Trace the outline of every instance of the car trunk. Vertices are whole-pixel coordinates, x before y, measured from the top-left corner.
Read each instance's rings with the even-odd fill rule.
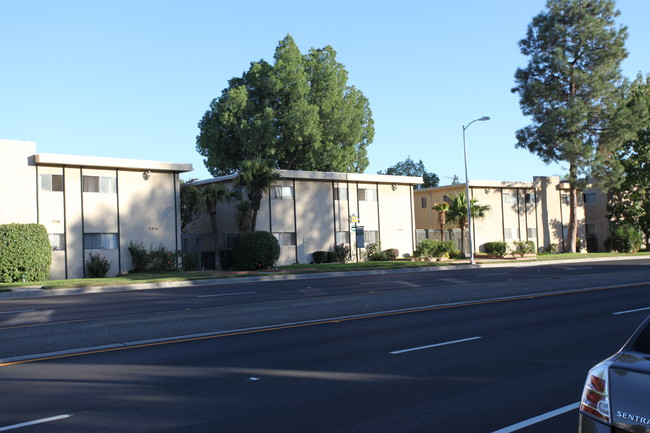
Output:
[[[650,384],[650,356],[635,352],[624,352],[617,357],[609,369],[609,383],[611,410],[611,419],[615,427],[622,430],[637,433],[650,433]]]

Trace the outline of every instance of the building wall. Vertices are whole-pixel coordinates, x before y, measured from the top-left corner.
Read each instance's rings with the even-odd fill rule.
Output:
[[[566,250],[568,246],[564,245],[566,239],[569,217],[568,184],[560,182],[559,177],[535,177],[533,182],[513,182],[475,181],[470,183],[470,196],[478,201],[479,205],[489,205],[490,209],[482,219],[472,218],[475,250],[483,253],[485,242],[504,241],[510,243],[517,241],[533,241],[540,250],[552,244],[558,245],[560,251]],[[465,184],[419,190],[415,190],[414,197],[416,220],[416,228],[422,230],[439,230],[438,213],[432,209],[432,204],[443,201],[445,196],[465,191]],[[584,244],[585,235],[584,214],[581,195],[579,193],[578,210],[579,227],[578,236]],[[426,198],[426,208],[422,206],[422,197]],[[439,235],[428,237],[439,239]]]
[[[131,270],[131,261],[128,246],[131,241],[142,242],[146,247],[162,245],[169,250],[180,250],[179,219],[179,188],[178,173],[192,167],[188,165],[88,157],[91,167],[84,167],[85,157],[34,154],[35,143],[0,139],[0,165],[0,197],[11,206],[0,206],[0,224],[15,222],[24,223],[38,223],[45,226],[53,246],[50,279],[79,278],[86,276],[85,265],[90,253],[96,253],[112,262],[108,277]],[[84,177],[97,177],[98,192],[84,192]],[[143,170],[137,166],[142,166],[149,175],[148,181],[143,178]],[[155,170],[158,165],[164,165],[164,170]],[[88,186],[95,180],[86,180]],[[70,166],[61,161],[71,161]],[[103,163],[108,167],[99,167]],[[177,167],[179,171],[170,171]]]
[[[256,230],[272,232],[281,242],[281,254],[277,264],[312,263],[314,251],[333,251],[335,244],[345,243],[352,246],[353,257],[356,257],[356,240],[351,221],[353,216],[359,219],[356,225],[365,228],[366,243],[379,239],[383,249],[397,248],[401,254],[412,254],[414,242],[414,225],[412,207],[411,184],[395,183],[399,177],[385,176],[386,182],[375,182],[375,176],[367,176],[368,182],[353,180],[338,180],[343,174],[312,172],[301,172],[301,178],[285,178],[275,183],[269,192],[264,195],[258,215]],[[201,216],[184,234],[187,247],[197,248],[197,239],[209,236],[211,231],[206,216]],[[235,203],[220,205],[218,209],[218,225],[221,235],[237,233],[233,218]],[[293,192],[292,199],[279,198],[273,188],[291,188]],[[220,238],[220,250],[225,248],[225,237]],[[234,188],[231,181],[227,179],[222,182],[230,188]],[[368,175],[356,175],[362,180]],[[294,243],[286,243],[293,237]]]

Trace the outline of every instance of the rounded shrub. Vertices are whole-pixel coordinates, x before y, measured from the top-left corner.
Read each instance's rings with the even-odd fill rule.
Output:
[[[606,242],[606,246],[613,251],[616,251],[622,253],[634,253],[638,252],[643,244],[643,234],[641,230],[636,227],[629,224],[621,224],[614,227],[611,231],[611,237]]]
[[[504,257],[507,252],[507,242],[496,241],[494,242],[489,242],[485,244],[485,250],[487,254],[492,255],[499,257]]]
[[[0,282],[41,281],[49,279],[52,256],[52,249],[46,229],[42,224],[14,224],[0,225]]]
[[[242,233],[234,239],[233,250],[235,261],[235,268],[243,270],[250,270],[270,268],[276,264],[280,254],[280,246],[277,240],[271,233],[264,231]]]
[[[325,251],[315,251],[313,254],[313,259],[314,263],[319,264],[328,262],[327,261],[327,252]]]

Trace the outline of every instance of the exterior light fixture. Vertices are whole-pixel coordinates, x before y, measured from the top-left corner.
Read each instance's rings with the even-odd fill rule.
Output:
[[[151,171],[149,170],[147,170],[142,173],[142,176],[145,181],[149,180],[151,176]]]
[[[466,192],[467,212],[467,219],[469,231],[469,239],[470,261],[471,264],[475,264],[474,255],[474,251],[473,232],[471,218],[471,201],[469,193],[469,182],[467,164],[467,152],[465,134],[465,130],[473,123],[477,121],[487,121],[491,118],[487,116],[483,116],[470,122],[467,126],[462,126],[463,134],[464,160],[465,168],[465,176],[466,180],[465,187]]]

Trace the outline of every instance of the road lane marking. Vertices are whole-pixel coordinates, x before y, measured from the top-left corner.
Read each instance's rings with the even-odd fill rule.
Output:
[[[258,292],[251,291],[249,292],[240,292],[232,293],[218,294],[206,295],[194,296],[197,298],[219,297],[224,296],[230,296],[248,294],[255,294]]]
[[[483,276],[493,276],[508,275],[508,272],[500,272],[498,273],[491,273],[483,274]]]
[[[423,306],[350,315],[316,319],[304,321],[261,326],[232,330],[226,330],[137,341],[118,343],[100,346],[70,349],[47,353],[34,354],[17,356],[0,359],[0,368],[12,365],[78,356],[158,345],[183,343],[185,342],[264,332],[271,332],[287,329],[344,322],[413,313],[482,305],[564,295],[571,295],[599,291],[634,287],[650,285],[650,281],[594,287],[579,289],[518,295],[507,297],[502,297]]]
[[[16,314],[30,312],[34,312],[37,310],[32,309],[30,310],[18,310],[12,311],[0,312],[0,314]]]
[[[400,281],[396,280],[392,280],[394,281],[389,281],[371,282],[362,283],[359,285],[372,285],[387,284],[391,284],[400,283]]]
[[[642,311],[650,310],[650,307],[644,307],[646,308],[642,308],[631,310],[629,310],[617,312],[611,313],[614,315],[619,315],[637,312]]]
[[[482,337],[474,337],[457,340],[440,343],[412,348],[406,349],[391,352],[389,353],[394,355],[409,352],[427,349],[437,347],[460,343],[475,340],[481,339]]]
[[[579,402],[574,403],[555,410],[521,422],[505,428],[492,432],[493,433],[510,433],[544,421],[554,417],[565,413],[578,408],[579,406]]]
[[[7,431],[16,429],[29,426],[45,423],[59,420],[71,417],[73,414],[65,414],[63,415],[55,416],[47,418],[36,420],[18,424],[8,426],[4,427],[0,427],[0,431]]]

